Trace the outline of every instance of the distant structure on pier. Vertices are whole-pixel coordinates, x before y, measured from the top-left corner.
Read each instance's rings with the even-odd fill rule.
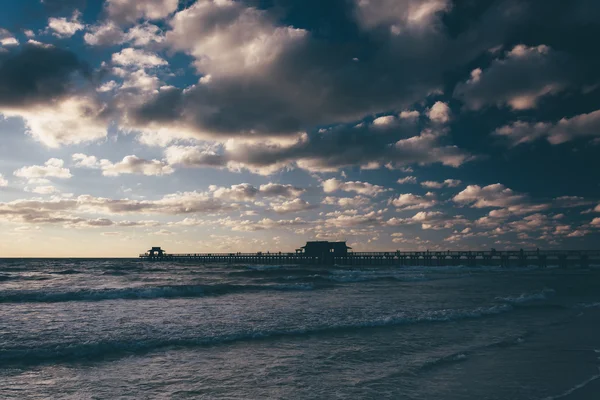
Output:
[[[352,247],[347,246],[345,241],[343,242],[315,241],[308,241],[306,245],[296,250],[296,254],[302,254],[309,257],[344,257],[348,255],[348,251]]]

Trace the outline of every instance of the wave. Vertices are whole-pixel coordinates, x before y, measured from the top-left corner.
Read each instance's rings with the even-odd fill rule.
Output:
[[[10,291],[0,292],[0,303],[28,303],[82,301],[97,301],[123,299],[128,300],[166,298],[184,298],[223,295],[244,292],[269,291],[298,291],[313,290],[314,286],[307,284],[279,285],[256,285],[217,284],[213,285],[179,285],[120,288],[112,288],[91,290],[87,289],[83,290],[59,292],[39,291]]]
[[[579,308],[600,308],[600,302],[596,302],[592,303],[581,303],[576,306]]]
[[[319,334],[333,334],[371,328],[390,327],[409,324],[442,322],[487,317],[511,311],[512,307],[508,305],[485,307],[471,309],[449,309],[425,311],[417,315],[409,315],[405,313],[370,320],[354,321],[330,325],[324,324],[306,328],[265,330],[251,330],[229,334],[195,337],[177,337],[169,336],[157,338],[138,338],[119,341],[80,342],[48,345],[43,347],[35,347],[25,348],[21,347],[0,349],[0,353],[4,364],[33,364],[54,361],[76,361],[100,359],[121,354],[143,353],[173,347],[180,348],[219,345],[242,341],[263,340],[287,337],[301,337]],[[463,358],[457,354],[458,362]]]
[[[553,400],[563,398],[569,396],[576,391],[581,389],[583,388],[594,381],[598,379],[600,379],[600,368],[599,366],[598,371],[599,373],[576,385],[562,393],[558,395],[546,397],[544,400]]]
[[[55,274],[64,275],[79,274],[83,272],[73,269],[69,269],[65,270],[52,272],[51,273]]]
[[[555,290],[546,288],[541,291],[533,293],[522,293],[521,295],[517,296],[500,297],[496,297],[496,300],[513,304],[520,304],[540,300],[546,300],[548,295],[555,293]]]

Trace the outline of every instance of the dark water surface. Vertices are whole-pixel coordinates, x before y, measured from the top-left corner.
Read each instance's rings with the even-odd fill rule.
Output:
[[[600,269],[519,269],[444,267],[379,267],[238,266],[146,263],[136,260],[4,260],[0,262],[0,398],[5,399],[160,399],[183,398],[216,399],[568,399],[600,399]]]

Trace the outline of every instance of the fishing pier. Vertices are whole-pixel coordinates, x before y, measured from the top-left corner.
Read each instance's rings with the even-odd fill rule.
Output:
[[[600,264],[600,250],[508,250],[498,251],[494,249],[482,251],[399,251],[377,252],[352,252],[345,242],[331,242],[319,241],[309,243],[294,252],[218,253],[203,253],[169,254],[159,247],[154,247],[146,253],[139,255],[141,259],[147,261],[164,261],[235,264],[271,264],[336,265],[346,266],[357,265],[367,266],[376,265],[399,266],[499,266],[504,267],[536,265],[540,267],[555,266],[564,267],[587,267],[591,264]]]

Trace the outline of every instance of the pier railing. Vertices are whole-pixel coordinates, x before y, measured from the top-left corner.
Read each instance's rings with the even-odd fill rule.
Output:
[[[600,263],[600,250],[490,250],[486,251],[399,251],[377,252],[350,252],[345,255],[334,255],[314,256],[303,253],[284,252],[230,253],[195,253],[152,255],[146,254],[140,254],[140,258],[150,261],[193,261],[209,263],[229,263],[272,264],[327,264],[350,265],[422,265],[426,266],[465,265],[473,266],[478,265],[495,265],[506,266],[515,265],[524,266],[532,264],[541,266],[556,265],[562,266],[575,265],[587,266],[592,262]]]

